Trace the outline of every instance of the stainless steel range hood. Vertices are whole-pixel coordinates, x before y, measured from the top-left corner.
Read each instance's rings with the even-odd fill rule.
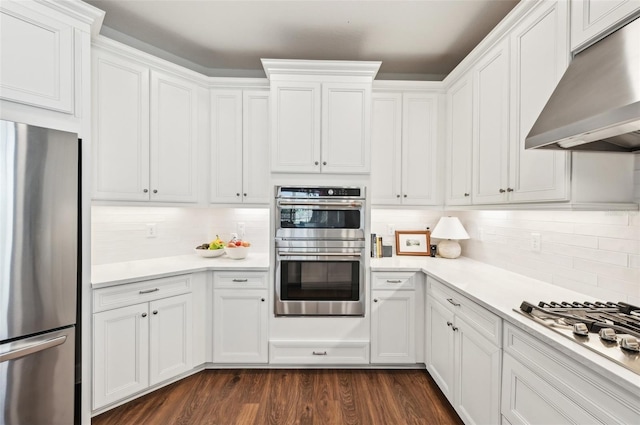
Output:
[[[576,55],[526,138],[525,149],[550,149],[617,152],[632,152],[640,150],[640,19],[639,18]]]

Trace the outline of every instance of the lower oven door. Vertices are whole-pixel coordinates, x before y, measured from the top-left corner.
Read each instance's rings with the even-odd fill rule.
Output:
[[[358,248],[333,249],[321,248],[278,248],[277,252],[276,269],[276,297],[275,314],[279,316],[363,316],[365,299],[364,284],[364,265],[363,250]]]

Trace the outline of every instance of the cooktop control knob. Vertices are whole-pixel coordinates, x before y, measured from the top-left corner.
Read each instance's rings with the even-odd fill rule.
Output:
[[[328,195],[332,196],[334,193],[333,189],[329,189],[328,191]]]
[[[599,331],[599,335],[602,340],[610,342],[617,342],[617,338],[615,332],[612,328],[603,328]]]
[[[625,336],[621,338],[621,340],[620,344],[622,348],[627,350],[636,352],[640,352],[640,345],[637,338],[636,338],[632,336]]]
[[[587,327],[584,323],[575,323],[573,326],[573,333],[580,336],[588,336],[589,331]]]

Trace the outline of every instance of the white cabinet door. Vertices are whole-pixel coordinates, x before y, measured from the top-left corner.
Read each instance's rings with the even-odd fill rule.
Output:
[[[503,360],[502,387],[502,403],[501,408],[503,416],[513,425],[581,424],[602,423],[570,398],[548,382],[513,358],[505,352]]]
[[[371,97],[371,84],[357,83],[342,84],[338,83],[322,83],[322,106],[321,171],[328,173],[368,173],[370,169],[370,119]]]
[[[472,159],[473,115],[473,82],[471,76],[466,76],[450,89],[447,95],[448,113],[448,137],[447,158],[446,205],[467,205],[471,203]]]
[[[242,172],[243,190],[242,197],[244,203],[269,203],[272,197],[270,181],[269,152],[269,140],[270,116],[269,91],[243,91],[243,155]]]
[[[509,40],[505,39],[486,54],[474,69],[474,79],[473,160],[473,203],[502,203],[507,201],[508,180],[509,142],[509,52],[508,48]]]
[[[403,98],[402,159],[402,202],[406,204],[419,205],[433,205],[439,203],[437,192],[438,185],[437,160],[438,153],[437,149],[438,97],[434,94],[412,93],[404,93]]]
[[[394,205],[401,203],[401,151],[402,123],[402,93],[374,93],[372,97],[371,150],[371,180],[370,189],[372,204]]]
[[[93,359],[93,408],[96,409],[131,395],[146,388],[149,383],[149,328],[148,303],[143,303],[94,314],[93,323],[94,344]]]
[[[571,51],[579,50],[602,36],[607,34],[633,17],[640,9],[640,0],[571,0]]]
[[[569,200],[569,153],[563,152],[524,149],[525,139],[568,65],[569,53],[567,37],[568,5],[566,1],[545,1],[511,31],[511,106],[512,116],[509,188],[514,189],[509,195],[509,202],[548,201]]]
[[[242,138],[243,114],[242,109],[243,97],[241,90],[211,90],[211,158],[210,163],[211,177],[210,202],[233,203],[242,203],[242,179],[243,153]]]
[[[416,362],[415,338],[415,291],[372,291],[372,297],[373,301],[371,311],[371,363],[386,364],[410,364]]]
[[[321,150],[320,146],[321,104],[321,84],[313,82],[300,82],[296,83],[271,81],[272,106],[271,111],[273,115],[271,132],[272,132],[271,170],[277,172],[320,172]]]
[[[455,381],[454,368],[455,364],[454,353],[455,349],[454,342],[454,333],[450,327],[453,325],[454,317],[453,313],[436,301],[431,300],[428,295],[426,306],[426,324],[427,328],[425,345],[426,357],[426,366],[431,375],[450,402],[454,403],[454,389]]]
[[[140,201],[149,200],[149,71],[147,67],[114,55],[93,49],[93,90],[92,94],[93,102],[93,199],[127,200]]]
[[[150,164],[151,174],[150,199],[154,201],[193,202],[197,200],[197,175],[198,170],[197,133],[198,124],[197,95],[198,87],[180,78],[156,71],[151,71],[151,135]]]
[[[149,335],[149,383],[152,385],[171,378],[189,370],[193,367],[192,362],[193,341],[192,306],[192,294],[185,294],[153,301],[149,305],[150,328]]]
[[[213,319],[213,362],[218,363],[264,363],[268,361],[267,310],[267,290],[252,290],[214,289]]]
[[[496,424],[500,423],[501,349],[489,341],[469,324],[456,315],[455,324],[452,328],[456,335],[455,362],[456,366],[455,407],[465,424]]]
[[[35,11],[36,2],[26,2],[2,1],[0,8],[0,26],[2,33],[0,40],[0,98],[70,114],[74,113],[74,28],[47,15]]]

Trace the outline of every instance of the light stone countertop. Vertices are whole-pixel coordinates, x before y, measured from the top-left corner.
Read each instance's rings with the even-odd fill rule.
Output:
[[[233,260],[225,255],[214,258],[204,258],[195,254],[116,263],[92,266],[91,281],[94,289],[149,279],[165,277],[180,274],[212,270],[218,271],[233,270],[267,271],[269,267],[269,257],[267,253],[250,253],[245,259]]]
[[[523,300],[535,303],[542,301],[596,301],[592,297],[464,257],[452,259],[425,257],[395,257],[370,259],[370,272],[387,272],[410,271],[422,272],[437,279],[517,327],[534,336],[592,370],[614,381],[629,391],[640,393],[640,376],[623,367],[618,365],[527,318],[515,311]],[[225,256],[217,258],[202,258],[195,254],[92,266],[92,288],[96,289],[143,280],[204,271],[231,271],[236,270],[269,271],[270,261],[268,253],[251,253],[245,260],[233,260]]]
[[[541,340],[595,372],[604,376],[636,394],[640,394],[640,376],[619,365],[516,312],[523,300],[536,304],[540,301],[597,301],[593,297],[483,263],[466,258],[449,259],[428,257],[390,257],[386,258],[371,259],[370,268],[371,272],[398,271],[420,271],[435,278],[517,327]]]

